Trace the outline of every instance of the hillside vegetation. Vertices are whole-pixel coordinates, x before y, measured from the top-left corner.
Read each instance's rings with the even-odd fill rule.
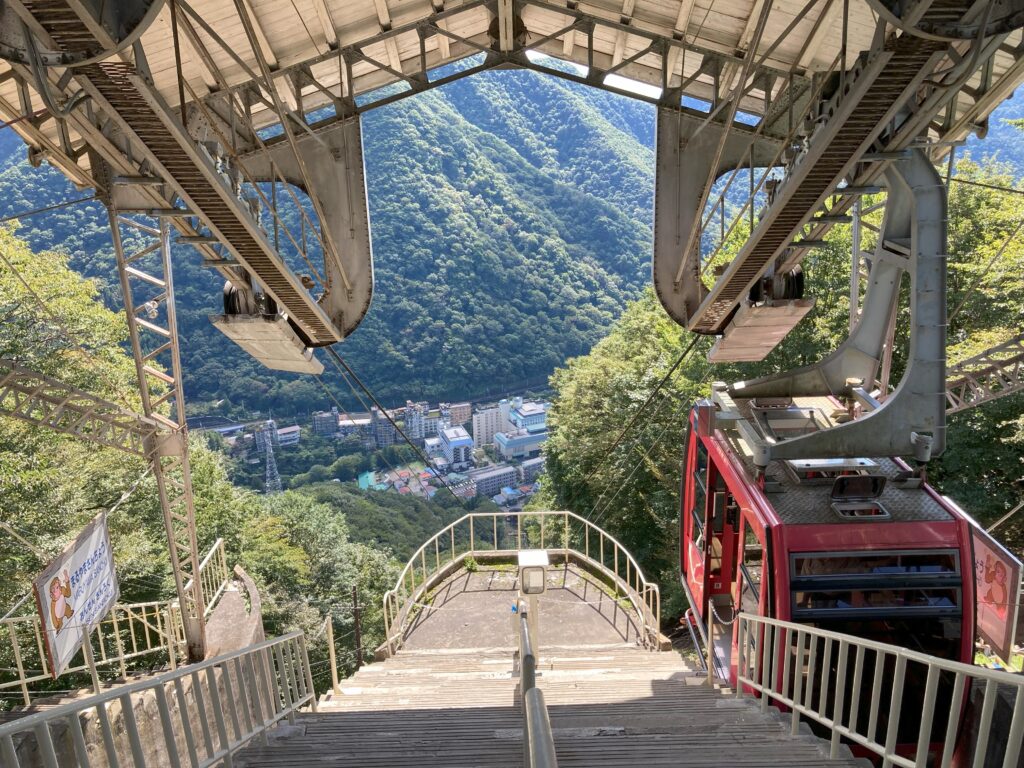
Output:
[[[410,399],[455,400],[541,382],[568,357],[586,353],[648,280],[653,196],[653,111],[648,105],[533,73],[504,71],[469,78],[370,112],[362,118],[376,278],[374,301],[365,322],[339,349],[389,406]],[[210,325],[207,316],[221,310],[221,285],[210,271],[199,269],[199,254],[185,245],[176,249],[175,274],[189,412],[304,414],[328,404],[324,393],[310,378],[271,372],[242,352]],[[25,219],[19,234],[36,250],[55,249],[68,254],[71,266],[98,280],[102,297],[113,309],[120,306],[106,215],[95,201]],[[0,131],[0,217],[84,196],[51,167],[30,168],[21,140],[11,131]],[[351,408],[359,408],[346,389],[334,385],[335,394]]]
[[[404,511],[390,512],[385,499],[380,505],[352,490],[348,501],[362,531],[351,533],[343,508],[294,491],[264,498],[230,483],[222,455],[194,436],[190,451],[198,539],[204,554],[219,537],[225,540],[229,564],[239,563],[255,578],[261,592],[267,634],[302,628],[312,636],[328,614],[333,616],[339,638],[351,630],[350,589],[358,586],[365,606],[363,630],[367,649],[383,640],[381,596],[395,582],[398,566],[386,537],[366,535],[366,519],[373,518],[386,530],[392,513],[402,531]],[[0,574],[0,612],[5,613],[29,592],[32,578],[76,536],[81,527],[101,511],[110,508],[138,480],[139,488],[108,517],[122,602],[167,601],[175,596],[156,486],[142,459],[11,418],[0,417],[0,524]],[[124,318],[99,303],[96,284],[69,269],[59,253],[34,254],[6,228],[0,227],[0,358],[9,358],[134,410],[139,410],[133,362],[120,346],[128,338]],[[350,668],[355,659],[341,642],[342,666]],[[311,648],[315,657],[327,653],[320,640]],[[31,598],[17,613],[28,615],[35,609]],[[0,654],[0,674],[14,662]],[[10,529],[32,546],[26,547],[9,533]]]

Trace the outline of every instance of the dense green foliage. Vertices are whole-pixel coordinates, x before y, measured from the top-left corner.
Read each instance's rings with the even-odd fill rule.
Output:
[[[350,536],[356,541],[389,547],[401,561],[407,560],[426,540],[468,510],[443,490],[431,501],[390,492],[361,492],[352,484],[327,482],[306,486],[300,491],[320,503],[343,511],[349,527]]]
[[[200,439],[193,439],[190,450],[198,539],[204,552],[218,538],[224,538],[230,563],[239,563],[255,578],[262,595],[267,634],[298,628],[314,631],[327,613],[333,614],[340,637],[351,627],[350,588],[357,585],[365,605],[364,642],[368,649],[382,640],[381,596],[397,576],[397,564],[387,549],[358,542],[349,533],[343,507],[291,491],[268,499],[239,488],[228,480],[224,457]],[[30,544],[28,548],[0,526],[0,606],[5,613],[28,591],[33,576],[99,511],[110,508],[143,474],[143,460],[13,419],[0,417],[0,521]],[[95,284],[67,268],[63,256],[51,253],[35,255],[7,229],[0,228],[0,357],[11,358],[125,406],[138,409],[133,383],[135,366],[119,346],[127,332],[122,318],[97,301]],[[149,475],[108,519],[123,603],[168,598],[174,594],[161,515],[154,480]],[[374,516],[373,503],[352,492],[361,528]],[[347,669],[355,659],[350,655],[341,660]],[[32,612],[31,600],[20,611]]]
[[[394,445],[378,451],[368,451],[356,435],[342,441],[313,434],[311,429],[303,428],[299,445],[275,448],[275,458],[283,487],[300,488],[311,483],[334,481],[347,482],[356,479],[362,472],[392,468],[417,458],[415,452],[406,445]],[[214,433],[210,435],[211,445],[231,455],[230,476],[234,483],[256,490],[264,490],[266,464],[262,454],[255,451],[252,446],[231,448]]]
[[[532,505],[571,509],[605,526],[636,554],[646,572],[655,576],[671,596],[665,616],[682,605],[677,590],[677,527],[679,481],[686,414],[690,403],[715,380],[736,381],[816,361],[836,347],[847,336],[850,232],[848,227],[834,229],[825,248],[816,249],[805,263],[811,293],[819,299],[815,309],[765,361],[755,364],[708,366],[704,355],[711,340],[702,340],[618,447],[611,451],[613,442],[691,340],[667,317],[650,290],[630,305],[609,334],[587,355],[570,361],[551,378],[557,393],[549,422],[554,433],[547,447],[548,488]],[[1021,196],[956,183],[950,199],[950,361],[955,362],[1018,333],[1024,325],[1024,239],[1014,239],[1000,252],[1024,215]],[[930,467],[932,481],[984,522],[991,522],[1021,500],[1024,396],[1017,394],[951,418],[948,451]],[[1014,182],[1007,167],[991,162],[979,165],[966,158],[958,164],[958,176],[995,184]],[[904,294],[893,367],[893,385],[905,369],[909,308]],[[1009,543],[1024,548],[1024,528],[1019,521],[1000,530]]]
[[[373,305],[367,318],[340,350],[387,405],[401,404],[406,399],[460,399],[540,383],[568,357],[586,352],[648,279],[653,181],[653,111],[648,105],[531,73],[502,71],[470,78],[371,112],[362,119],[376,277]],[[211,327],[206,316],[220,311],[221,286],[192,249],[180,246],[174,263],[189,411],[251,416],[258,412],[300,416],[329,405],[323,391],[307,377],[269,372]],[[74,267],[98,279],[109,306],[120,306],[106,217],[96,201],[26,219],[21,232],[35,250],[56,248],[68,253]],[[0,216],[81,197],[54,169],[28,167],[22,142],[12,131],[0,132]],[[331,386],[349,408],[360,409],[342,386]]]

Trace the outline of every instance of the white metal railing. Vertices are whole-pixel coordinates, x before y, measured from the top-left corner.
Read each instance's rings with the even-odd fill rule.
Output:
[[[93,646],[96,665],[100,667],[116,665],[122,678],[127,676],[127,662],[148,655],[164,654],[171,669],[177,667],[177,660],[185,655],[186,649],[183,621],[178,603],[174,600],[118,604],[99,622],[90,637]],[[10,617],[0,620],[0,692],[18,689],[24,704],[31,703],[31,685],[52,678],[50,665],[46,652],[41,619],[36,612],[30,615]],[[202,562],[199,574],[206,614],[211,613],[230,579],[223,540],[218,539]],[[65,673],[87,672],[88,667],[83,654],[78,654]]]
[[[209,616],[212,612],[218,599],[231,579],[231,573],[227,563],[227,559],[223,539],[218,538],[201,563],[198,570],[204,608],[204,615]],[[193,579],[186,584],[185,591],[189,592],[193,587]]]
[[[67,765],[189,765],[194,768],[222,765],[231,768],[232,755],[257,736],[266,744],[266,730],[285,718],[294,723],[295,712],[308,705],[316,712],[316,701],[304,635],[296,632],[231,653],[21,718],[0,726],[0,763],[6,768],[41,765],[51,768]],[[153,707],[145,706],[149,693],[155,698],[158,721],[145,713]]]
[[[97,666],[119,665],[121,676],[127,675],[126,662],[149,654],[166,653],[172,668],[184,650],[184,637],[180,613],[176,602],[146,602],[133,604],[117,604],[99,623],[90,637]],[[0,620],[0,657],[5,665],[0,670],[0,691],[18,689],[26,706],[31,702],[30,688],[32,684],[51,679],[51,670],[45,648],[40,616],[33,614]],[[87,672],[88,667],[82,654],[78,654],[65,673]]]
[[[984,689],[973,752],[966,763],[958,753],[959,764],[983,768],[1000,765],[1004,768],[1017,768],[1024,731],[1024,676],[953,661],[891,645],[793,623],[742,613],[738,618],[737,697],[751,691],[760,694],[762,711],[773,701],[790,709],[792,733],[796,734],[802,716],[830,730],[832,759],[838,757],[843,739],[880,757],[882,767],[920,768],[951,765],[957,745],[965,696],[975,681],[983,681]],[[993,716],[1000,686],[1007,686],[1013,694],[1014,708],[1008,734],[1001,746],[1002,756],[996,763],[988,757]]]
[[[640,622],[640,636],[648,647],[657,647],[660,619],[660,592],[657,584],[647,580],[633,557],[613,536],[584,518],[569,511],[511,512],[472,512],[448,525],[424,543],[412,556],[400,574],[395,586],[383,596],[386,652],[391,653],[400,647],[412,612],[431,588],[462,565],[468,556],[512,557],[523,548],[539,548],[568,558],[572,556],[608,580],[617,600],[621,596],[630,602]],[[503,518],[516,517],[516,530],[510,535]]]

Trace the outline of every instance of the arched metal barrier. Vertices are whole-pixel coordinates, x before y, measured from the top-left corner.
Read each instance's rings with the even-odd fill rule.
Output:
[[[381,649],[389,656],[401,647],[412,617],[430,590],[463,566],[467,558],[514,558],[521,549],[545,549],[553,556],[575,561],[605,580],[617,599],[622,597],[628,600],[638,619],[644,647],[657,648],[660,622],[660,592],[657,584],[647,580],[632,555],[610,534],[579,515],[566,511],[541,511],[537,512],[472,512],[451,523],[425,542],[412,556],[400,574],[395,586],[383,596],[386,639]]]

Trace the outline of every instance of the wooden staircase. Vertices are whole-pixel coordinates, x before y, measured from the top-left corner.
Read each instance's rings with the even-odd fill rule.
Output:
[[[762,714],[755,700],[737,700],[726,691],[705,687],[703,675],[689,668],[676,652],[652,653],[628,644],[545,648],[541,654],[538,682],[548,704],[560,768],[603,766],[727,766],[735,768],[858,766],[863,763],[850,757],[829,761],[826,743],[804,731],[794,738],[778,713]],[[283,727],[267,746],[253,744],[237,756],[234,765],[249,768],[316,768],[320,766],[476,766],[517,768],[522,765],[522,718],[511,649],[450,649],[400,652],[391,660],[366,667],[340,685],[340,692],[323,696],[318,713],[300,715],[294,728]]]

